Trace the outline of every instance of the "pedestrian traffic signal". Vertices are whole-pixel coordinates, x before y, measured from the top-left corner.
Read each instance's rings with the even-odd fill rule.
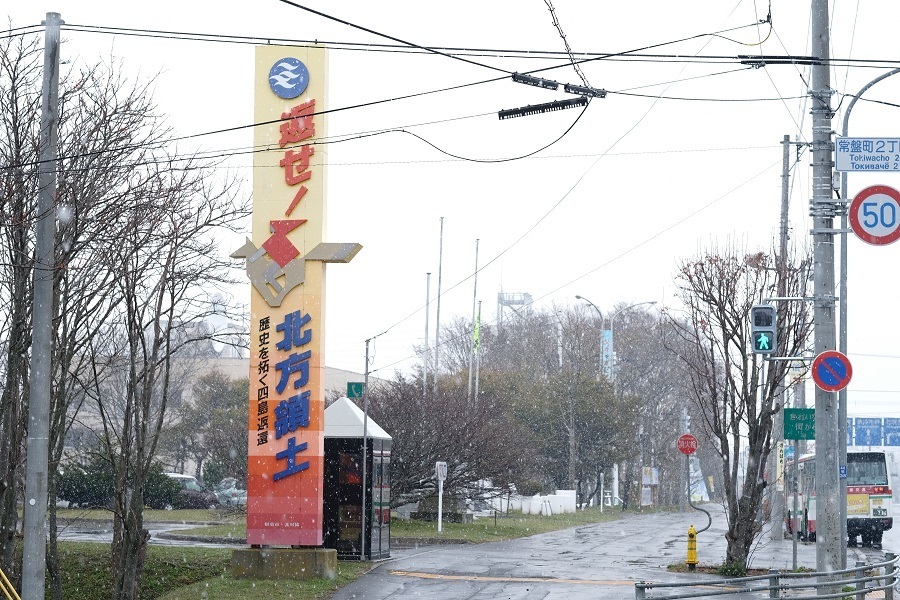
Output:
[[[777,312],[775,306],[771,305],[754,305],[751,309],[751,338],[753,353],[766,355],[775,354],[777,349]]]

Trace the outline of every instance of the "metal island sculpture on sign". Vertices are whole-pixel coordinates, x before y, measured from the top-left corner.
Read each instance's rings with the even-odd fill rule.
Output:
[[[325,166],[310,160],[315,154],[315,140],[324,137],[326,50],[320,47],[301,48],[268,46],[256,48],[254,136],[254,153],[252,238],[231,256],[243,259],[253,289],[251,293],[247,513],[247,548],[234,553],[231,569],[236,576],[270,576],[274,569],[279,577],[333,576],[333,561],[323,548],[324,388],[322,346],[324,335],[325,262],[349,262],[362,247],[356,243],[325,243]],[[297,553],[302,548],[309,550],[305,558]]]

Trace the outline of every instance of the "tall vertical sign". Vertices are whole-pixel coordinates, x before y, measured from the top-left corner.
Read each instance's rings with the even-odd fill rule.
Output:
[[[245,259],[246,270],[252,284],[250,334],[251,347],[248,452],[247,544],[259,546],[317,546],[323,543],[324,388],[323,369],[325,262],[348,262],[361,247],[357,244],[325,244],[325,166],[316,160],[316,140],[324,137],[326,53],[323,48],[257,47],[255,58],[255,114],[253,190],[253,238],[231,256]]]

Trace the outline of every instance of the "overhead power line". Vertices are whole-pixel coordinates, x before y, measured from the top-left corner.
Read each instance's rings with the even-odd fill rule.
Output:
[[[333,50],[426,55],[436,53],[402,44],[387,44],[263,36],[248,36],[167,30],[160,30],[77,24],[64,24],[61,29],[73,32],[213,43],[256,45],[322,46]],[[742,55],[723,55],[646,53],[639,50],[612,52],[573,52],[572,57],[580,63],[596,59],[617,62],[716,64],[732,64],[754,56]],[[441,55],[468,57],[508,59],[522,59],[534,61],[565,60],[568,56],[566,52],[549,50],[435,46],[422,46],[427,49],[440,51]],[[884,58],[848,58],[831,57],[826,62],[833,66],[888,68],[900,65],[900,60]],[[44,29],[40,24],[0,32],[0,38],[37,33]],[[794,57],[784,54],[782,64],[791,64],[791,58],[806,59],[811,57]],[[685,40],[677,40],[647,47],[649,48],[669,45]],[[572,63],[562,63],[552,68],[562,68]]]

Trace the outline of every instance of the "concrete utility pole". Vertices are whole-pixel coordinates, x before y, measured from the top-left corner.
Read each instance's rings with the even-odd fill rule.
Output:
[[[810,96],[812,100],[813,131],[812,140],[813,195],[811,201],[810,213],[813,218],[814,269],[814,342],[815,354],[835,349],[834,246],[833,218],[836,214],[837,204],[833,198],[832,159],[833,154],[830,73],[830,38],[828,0],[812,0],[811,11],[812,54],[816,59],[812,67]],[[817,571],[823,572],[839,569],[843,563],[844,540],[840,539],[840,484],[838,458],[838,395],[816,387],[815,394],[816,463]]]
[[[435,350],[433,374],[433,391],[434,399],[437,400],[438,388],[439,360],[440,350],[440,316],[442,287],[442,258],[443,236],[443,225],[444,217],[440,217],[439,263],[438,268],[437,298],[436,317]]]
[[[777,459],[783,455],[783,424],[784,388],[783,384],[779,384],[775,401],[780,402],[782,406],[773,419],[772,442],[777,452],[778,444],[782,443],[782,451],[772,460],[771,453],[769,467],[770,481],[776,484],[770,493],[771,505],[771,525],[770,535],[772,540],[778,540],[783,539],[783,521],[781,517],[784,513],[783,490],[779,490],[777,484],[778,480],[784,482],[783,469],[783,462]],[[786,297],[788,234],[790,147],[790,135],[785,135],[782,142],[783,146],[782,193],[781,200],[779,253],[777,257],[777,273],[778,297]],[[768,363],[764,361],[763,368],[767,368]]]
[[[22,595],[23,600],[43,600],[45,585],[48,491],[49,419],[51,384],[51,361],[52,339],[56,177],[57,163],[58,95],[61,14],[51,12],[46,14],[40,142],[39,188],[35,256],[33,271],[34,291],[32,321],[33,328],[29,391],[29,415],[27,439],[26,486],[25,490]]]
[[[429,326],[430,304],[430,284],[431,274],[429,271],[426,275],[426,301],[425,305],[426,309],[425,322],[425,340],[424,349],[423,372],[423,400],[427,398],[428,386],[428,382],[427,378],[430,359],[429,342]]]
[[[472,399],[473,378],[475,355],[475,331],[477,315],[476,313],[477,305],[477,289],[478,267],[478,254],[479,240],[476,238],[475,253],[475,265],[473,289],[473,299],[472,320],[473,334],[470,343],[469,366],[467,396],[467,400],[471,405]]]

